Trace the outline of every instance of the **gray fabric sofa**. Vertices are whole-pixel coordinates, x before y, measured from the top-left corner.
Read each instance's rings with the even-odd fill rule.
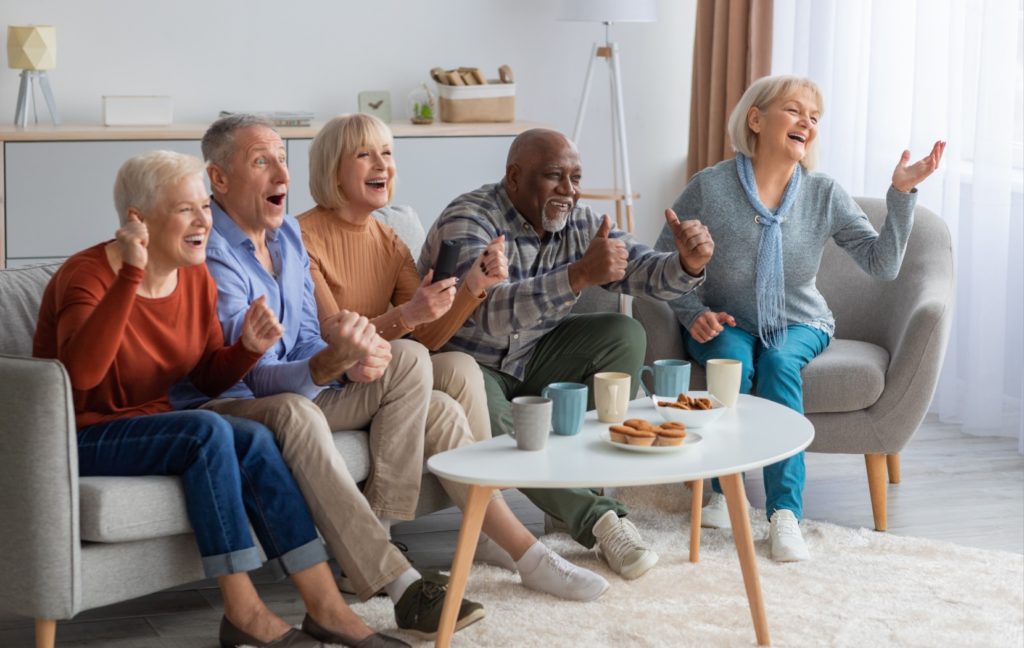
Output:
[[[864,454],[876,530],[886,530],[886,476],[892,484],[899,482],[899,454],[923,420],[935,389],[948,340],[953,310],[953,259],[950,235],[945,223],[931,211],[918,206],[904,262],[897,278],[891,282],[874,281],[831,241],[826,247],[816,283],[836,316],[837,333],[829,348],[803,370],[805,412],[816,429],[810,452]],[[686,358],[679,322],[666,304],[634,300],[634,314],[648,332],[647,362],[662,358]],[[885,200],[869,198],[855,199],[878,229],[885,218]],[[695,364],[692,370],[692,389],[705,388],[704,370]]]
[[[60,362],[29,358],[41,294],[58,264],[21,269],[0,270],[0,518],[5,522],[0,537],[0,610],[36,618],[38,645],[52,645],[55,619],[72,619],[78,612],[143,595],[203,578],[200,559],[186,513],[183,490],[177,477],[78,477],[73,404],[68,376]],[[356,481],[362,481],[369,473],[367,434],[362,431],[336,431],[334,439]],[[418,251],[425,234],[414,212],[398,208],[377,214]],[[452,505],[434,476],[425,473],[417,511],[421,515]]]

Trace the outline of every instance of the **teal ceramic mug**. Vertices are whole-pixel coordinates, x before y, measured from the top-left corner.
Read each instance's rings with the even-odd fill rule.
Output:
[[[654,362],[650,365],[645,365],[641,371],[641,384],[649,397],[653,395],[676,398],[679,394],[689,390],[691,366],[687,361],[672,359],[662,359]],[[654,393],[649,389],[643,379],[644,374],[649,372],[653,375]]]
[[[552,417],[552,428],[556,434],[568,436],[575,435],[581,430],[586,410],[588,394],[588,389],[585,384],[570,382],[556,382],[549,385],[542,390],[542,396],[551,400],[553,404]]]

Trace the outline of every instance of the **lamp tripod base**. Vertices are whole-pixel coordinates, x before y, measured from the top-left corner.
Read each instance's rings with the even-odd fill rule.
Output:
[[[37,78],[54,125],[59,125],[60,121],[55,100],[49,81],[47,71],[29,70],[22,70],[14,124],[21,128],[27,127],[29,107],[34,101],[34,83]],[[38,123],[38,115],[34,109],[35,123]]]

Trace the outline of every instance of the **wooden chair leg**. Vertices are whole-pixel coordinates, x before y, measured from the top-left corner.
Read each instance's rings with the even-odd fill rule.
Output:
[[[53,619],[35,619],[35,644],[36,648],[53,648],[55,644],[55,638],[57,621]]]
[[[889,483],[894,484],[900,483],[900,455],[898,454],[890,454],[886,455],[886,459]]]
[[[876,531],[887,531],[887,479],[886,454],[865,454],[865,460],[875,527]]]

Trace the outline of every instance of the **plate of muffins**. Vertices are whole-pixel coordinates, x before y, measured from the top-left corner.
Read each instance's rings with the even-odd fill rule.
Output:
[[[669,422],[654,424],[644,419],[633,418],[624,420],[622,424],[610,426],[605,441],[619,449],[643,453],[667,453],[676,452],[699,443],[703,438],[698,434],[687,430],[684,424],[676,422]]]

